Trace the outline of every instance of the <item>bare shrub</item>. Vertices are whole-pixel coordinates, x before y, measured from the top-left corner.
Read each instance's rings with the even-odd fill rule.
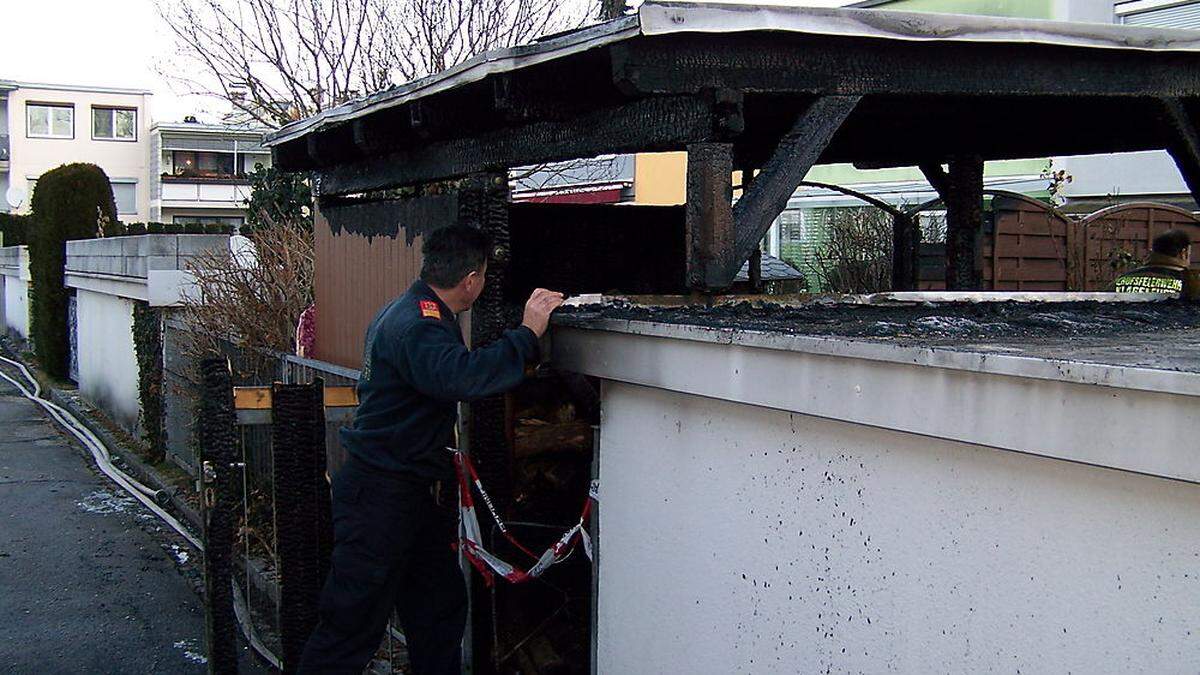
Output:
[[[247,236],[254,246],[254,255],[235,255],[227,251],[210,251],[196,257],[188,267],[195,278],[195,291],[184,300],[181,315],[193,339],[193,349],[197,356],[227,353],[230,346],[236,346],[249,369],[258,371],[258,366],[270,367],[276,353],[293,351],[298,316],[313,302],[312,288],[314,255],[313,234],[301,226],[270,221],[269,225],[254,231]]]
[[[820,286],[836,293],[872,293],[890,290],[892,273],[892,216],[880,209],[869,207],[833,208],[826,223],[827,237],[814,251],[811,272],[820,282]]]

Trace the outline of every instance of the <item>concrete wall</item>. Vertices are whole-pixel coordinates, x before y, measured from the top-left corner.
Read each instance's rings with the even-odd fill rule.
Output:
[[[86,398],[107,412],[112,419],[130,431],[136,431],[138,427],[139,399],[138,390],[138,369],[132,331],[133,300],[108,294],[79,289],[77,293],[77,324],[79,351],[79,390]]]
[[[28,250],[26,246],[0,248],[0,284],[3,306],[0,312],[4,327],[25,339],[29,338],[29,289],[30,283]]]
[[[136,179],[136,212],[119,214],[121,219],[127,221],[144,221],[149,219],[150,207],[149,165],[150,161],[150,93],[99,91],[22,84],[19,88],[9,93],[9,123],[11,139],[10,182],[29,190],[20,212],[28,213],[33,181],[47,171],[63,164],[75,162],[89,162],[99,165],[112,181]],[[26,105],[30,102],[74,105],[74,137],[70,139],[50,138],[29,138],[26,132]],[[92,140],[92,105],[137,108],[137,137],[135,141]]]
[[[131,432],[138,429],[139,396],[137,387],[138,369],[132,331],[133,303],[139,300],[158,307],[178,306],[191,287],[192,277],[185,269],[193,257],[206,250],[228,250],[229,237],[224,235],[171,235],[155,234],[68,242],[65,283],[76,290],[79,356],[79,386],[81,393]]]
[[[692,673],[899,672],[1195,672],[1200,669],[1200,638],[1194,621],[1199,602],[1200,486],[635,385],[604,382],[600,459],[598,673],[688,672]]]
[[[4,298],[5,308],[4,317],[7,328],[25,339],[29,339],[30,331],[29,282],[16,277],[6,277],[4,279]]]

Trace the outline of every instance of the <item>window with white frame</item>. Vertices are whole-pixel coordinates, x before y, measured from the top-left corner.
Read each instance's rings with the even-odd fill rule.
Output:
[[[98,140],[111,140],[136,141],[136,109],[105,107],[92,107],[92,138]]]
[[[26,103],[27,121],[27,137],[34,138],[58,138],[69,139],[74,137],[74,108],[71,104]]]

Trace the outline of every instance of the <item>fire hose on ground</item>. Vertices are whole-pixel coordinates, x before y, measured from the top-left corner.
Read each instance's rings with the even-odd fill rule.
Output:
[[[108,448],[94,433],[75,418],[73,414],[60,406],[42,397],[42,388],[23,363],[0,356],[0,361],[18,370],[29,384],[29,389],[0,369],[0,377],[10,383],[27,399],[42,407],[51,417],[76,438],[87,448],[100,471],[141,503],[200,552],[204,551],[203,542],[161,506],[166,496],[162,491],[158,491],[142,484],[114,465]],[[233,583],[235,614],[247,641],[258,654],[277,669],[281,669],[281,663],[278,657],[267,648],[258,637],[250,621],[248,609],[238,587]]]

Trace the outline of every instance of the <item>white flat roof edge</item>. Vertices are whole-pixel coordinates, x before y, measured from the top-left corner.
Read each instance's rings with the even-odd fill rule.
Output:
[[[153,91],[144,89],[89,85],[79,85],[17,81],[12,83],[15,89],[35,89],[57,91],[65,91],[130,95],[153,96]]]
[[[744,329],[716,328],[635,320],[601,319],[586,327],[570,326],[565,328],[601,331],[784,351],[791,351],[826,356],[903,364],[1014,377],[1075,383],[1134,390],[1200,397],[1200,373],[1137,367],[1060,359],[1050,359],[957,349],[941,346],[919,347],[896,345],[855,338],[794,335]]]

